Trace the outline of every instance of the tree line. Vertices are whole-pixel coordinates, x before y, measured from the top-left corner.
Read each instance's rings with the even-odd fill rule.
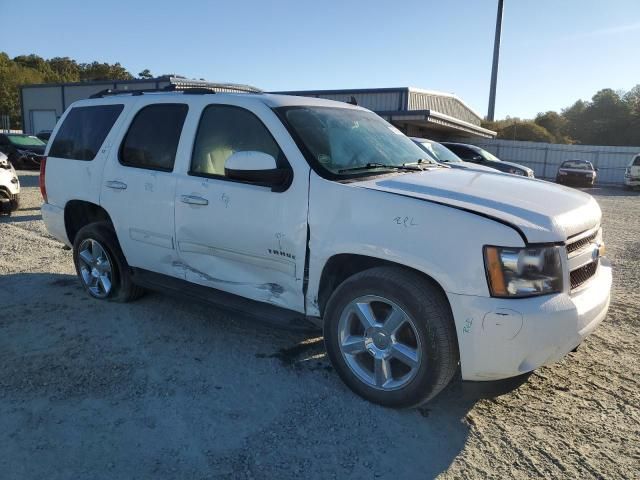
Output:
[[[611,89],[602,89],[595,94],[590,101],[579,100],[559,112],[551,111],[540,113],[532,120],[513,118],[491,122],[484,122],[482,126],[498,132],[497,137],[504,139],[554,143],[616,146],[640,146],[640,84],[627,91],[615,91]]]
[[[124,67],[119,63],[110,64],[105,62],[80,63],[68,57],[55,57],[48,60],[34,54],[17,56],[11,59],[5,52],[0,52],[0,115],[9,115],[11,128],[21,129],[21,119],[19,89],[21,85],[48,83],[85,82],[103,80],[130,80],[136,78]],[[138,74],[138,78],[153,78],[150,70],[146,69]]]
[[[606,145],[621,145],[640,146],[640,84],[626,92],[603,89],[596,93],[590,101],[579,100],[559,113],[554,111],[540,113],[533,119],[509,118],[493,122],[483,122],[483,126],[497,132],[497,138],[543,142]],[[80,63],[68,57],[57,57],[46,59],[34,54],[17,56],[11,59],[5,52],[0,52],[0,115],[9,115],[11,128],[21,129],[21,119],[19,89],[20,85],[47,83],[85,82],[103,80],[130,80],[136,78],[119,63],[110,64],[105,62]],[[137,79],[153,78],[150,70],[146,69],[137,74]],[[174,74],[165,74],[160,77],[179,76]]]

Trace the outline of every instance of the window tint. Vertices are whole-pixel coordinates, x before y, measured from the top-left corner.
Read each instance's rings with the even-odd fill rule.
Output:
[[[75,107],[69,112],[55,137],[49,152],[49,156],[53,157],[89,161],[94,159],[108,134],[124,107],[121,103],[116,105],[108,105],[81,107]]]
[[[269,154],[275,158],[279,167],[283,167],[286,162],[282,153],[275,141],[261,121],[253,113],[238,107],[219,105],[209,105],[203,112],[197,132],[191,164],[190,174],[199,175],[212,175],[225,176],[224,166],[226,161],[234,152],[257,151]]]
[[[120,151],[120,161],[123,165],[154,170],[171,171],[173,168],[179,140],[188,109],[187,104],[158,104],[145,107],[136,114],[123,141]]]

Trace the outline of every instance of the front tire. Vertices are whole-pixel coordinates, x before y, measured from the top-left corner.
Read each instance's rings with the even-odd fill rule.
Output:
[[[324,337],[328,355],[337,372],[350,389],[367,400],[388,407],[415,407],[431,399],[447,386],[457,370],[459,357],[456,333],[451,310],[446,298],[438,287],[417,273],[397,267],[377,267],[354,275],[341,284],[329,299],[324,316]]]
[[[85,290],[91,297],[102,300],[107,299],[122,302],[131,301],[141,296],[144,290],[133,283],[129,267],[119,245],[116,235],[110,222],[104,221],[89,224],[79,230],[74,240],[73,253],[73,258],[77,274]]]

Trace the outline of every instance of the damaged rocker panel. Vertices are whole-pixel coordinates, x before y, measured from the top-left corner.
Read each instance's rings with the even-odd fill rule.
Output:
[[[184,252],[209,255],[229,260],[248,264],[259,267],[278,271],[286,274],[294,278],[296,277],[296,263],[280,258],[269,258],[232,250],[225,249],[192,242],[178,241],[180,251]]]
[[[164,248],[170,249],[174,249],[173,237],[169,235],[166,235],[148,231],[134,228],[129,228],[129,235],[132,240]]]

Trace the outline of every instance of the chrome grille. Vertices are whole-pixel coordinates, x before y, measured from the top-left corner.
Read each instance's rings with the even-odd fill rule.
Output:
[[[572,290],[582,285],[595,275],[597,270],[598,262],[594,261],[583,266],[571,272],[570,273],[570,281]]]
[[[566,245],[568,255],[569,254],[578,251],[592,243],[593,243],[597,235],[597,231],[590,235],[573,242]]]

